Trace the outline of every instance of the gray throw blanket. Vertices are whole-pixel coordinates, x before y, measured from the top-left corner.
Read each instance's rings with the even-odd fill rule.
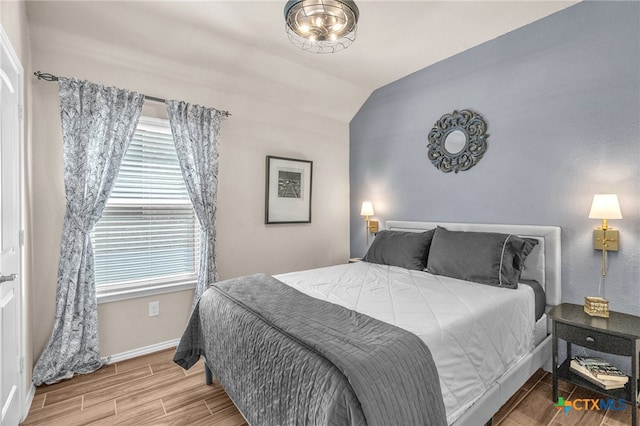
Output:
[[[412,333],[340,306],[310,297],[267,275],[259,274],[218,282],[204,293],[193,313],[174,356],[176,363],[188,369],[202,357],[251,425],[404,425],[446,425],[446,417],[437,371],[430,352],[424,343]]]

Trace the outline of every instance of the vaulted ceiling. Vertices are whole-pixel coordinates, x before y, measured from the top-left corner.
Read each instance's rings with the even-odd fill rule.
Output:
[[[360,13],[357,38],[352,47],[334,54],[315,54],[303,51],[290,44],[284,29],[283,7],[286,1],[212,1],[27,1],[27,10],[34,51],[47,51],[62,55],[84,55],[88,58],[122,64],[123,68],[152,68],[154,72],[224,91],[262,100],[270,104],[294,105],[298,109],[348,123],[372,91],[416,71],[572,5],[577,1],[385,1],[357,0]],[[59,70],[41,69],[53,73]]]

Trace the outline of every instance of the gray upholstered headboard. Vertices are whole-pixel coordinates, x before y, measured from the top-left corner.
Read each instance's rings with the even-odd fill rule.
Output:
[[[390,220],[386,222],[386,229],[403,231],[420,232],[440,226],[452,231],[496,232],[538,239],[539,243],[529,255],[525,263],[525,268],[522,274],[523,278],[537,280],[545,288],[547,308],[561,304],[561,228],[554,226],[519,225],[485,224],[434,222],[402,221]]]

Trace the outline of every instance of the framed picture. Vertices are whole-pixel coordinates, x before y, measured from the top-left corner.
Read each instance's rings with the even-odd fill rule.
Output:
[[[266,156],[266,165],[265,218],[265,224],[288,223],[311,223],[311,218],[312,161],[294,159],[272,156]]]

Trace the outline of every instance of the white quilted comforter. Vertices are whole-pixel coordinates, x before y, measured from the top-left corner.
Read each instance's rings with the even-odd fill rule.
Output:
[[[344,306],[415,333],[428,345],[438,370],[449,425],[453,422],[489,388],[502,375],[533,347],[535,319],[533,290],[528,286],[522,285],[516,290],[500,288],[389,266],[361,262],[277,275],[277,279],[311,296]]]

